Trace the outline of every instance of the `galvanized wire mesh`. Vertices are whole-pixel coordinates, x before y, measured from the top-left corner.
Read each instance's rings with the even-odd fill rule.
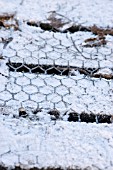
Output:
[[[112,44],[110,40],[105,44],[98,44],[99,40],[98,37],[90,32],[78,31],[72,34],[68,33],[63,33],[43,31],[36,27],[31,27],[26,24],[22,24],[22,31],[14,31],[1,29],[1,34],[6,36],[1,38],[8,40],[0,43],[2,52],[1,54],[3,58],[1,66],[1,76],[2,83],[0,91],[0,104],[4,106],[13,106],[18,108],[22,106],[24,107],[37,108],[66,110],[67,109],[72,109],[78,113],[86,112],[87,113],[98,113],[111,114],[113,110],[112,104],[113,104],[112,96],[113,92],[112,89],[113,67],[113,55]],[[113,37],[109,35],[109,39]],[[4,69],[2,66],[4,64]]]

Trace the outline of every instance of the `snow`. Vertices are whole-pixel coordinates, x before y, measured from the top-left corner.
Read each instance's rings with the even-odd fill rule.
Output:
[[[17,12],[17,17],[21,20],[31,20],[40,22],[41,21],[47,21],[47,17],[48,19],[52,13],[53,12],[55,11],[57,15],[56,14],[57,18],[64,18],[62,19],[66,22],[72,23],[83,24],[81,25],[89,26],[96,25],[100,27],[108,27],[106,26],[112,27],[113,25],[112,12],[113,4],[111,0],[105,0],[103,3],[103,0],[98,1],[98,0],[89,1],[85,0],[80,0],[82,1],[76,0],[77,1],[69,0],[62,0],[60,3],[58,0],[54,1],[49,0],[48,2],[42,1],[39,3],[38,4],[38,0],[32,3],[32,1],[30,1],[24,0],[23,5],[20,5]]]
[[[70,66],[81,67],[83,66],[87,68],[88,67],[98,68],[99,67],[109,67],[112,69],[113,62],[112,60],[113,50],[113,46],[110,45],[108,41],[104,48],[103,46],[95,48],[87,48],[82,45],[85,39],[90,38],[92,37],[92,33],[79,31],[74,33],[75,34],[66,33],[68,34],[61,34],[60,39],[59,36],[60,33],[53,33],[51,37],[51,32],[48,32],[48,35],[50,35],[50,39],[46,39],[47,35],[47,32],[42,33],[39,31],[40,32],[35,32],[35,31],[29,28],[29,26],[26,26],[26,30],[24,33],[24,29],[22,32],[18,31],[14,32],[13,36],[13,40],[7,45],[6,49],[3,50],[2,55],[11,60],[9,61],[16,62],[23,62],[30,64],[32,60],[32,64],[43,64],[52,65],[54,64],[59,65],[66,66],[69,64]],[[74,42],[76,42],[77,49],[75,48],[73,43],[71,39],[72,36]],[[36,40],[38,36],[38,43]],[[80,52],[77,51],[78,48]],[[111,37],[113,36],[108,36]]]
[[[7,13],[16,13],[16,16],[21,22],[22,20],[27,21],[31,21],[46,22],[49,17],[55,12],[56,16],[56,18],[60,19],[60,18],[66,23],[68,24],[64,25],[64,30],[67,26],[68,27],[74,23],[81,24],[87,26],[98,25],[96,26],[103,27],[113,27],[113,20],[111,16],[112,16],[112,12],[113,4],[111,0],[105,0],[103,4],[103,2],[102,0],[98,1],[98,0],[89,1],[85,0],[80,0],[82,1],[77,0],[73,2],[72,0],[64,0],[60,2],[58,0],[54,1],[49,0],[48,2],[42,1],[41,0],[39,4],[38,0],[37,0],[33,2],[31,0],[27,1],[28,0],[21,1],[23,0],[11,1],[5,0],[0,0],[1,12],[1,14]],[[69,5],[72,4],[74,5]]]
[[[7,0],[1,0],[0,3],[1,9],[0,13],[2,16],[5,12],[6,15],[7,12],[12,14],[13,13],[17,12],[16,11],[16,7],[17,7],[19,3],[18,2],[20,1],[17,0],[16,4],[14,0],[12,1],[14,2],[11,2]]]
[[[72,109],[79,113],[84,112],[89,113],[91,112],[95,114],[102,113],[100,112],[107,114],[107,115],[111,115],[113,111],[113,108],[108,106],[112,106],[112,80],[108,80],[104,79],[85,77],[79,73],[74,74],[77,76],[63,76],[49,75],[47,76],[43,74],[38,75],[37,74],[35,78],[31,76],[31,73],[18,73],[12,72],[11,74],[11,78],[9,78],[7,82],[2,75],[1,77],[4,81],[1,86],[1,92],[0,99],[4,101],[8,106],[15,106],[15,103],[19,108],[21,105],[29,107],[37,107],[37,104],[42,105],[45,109],[46,107],[46,103],[44,107],[44,103],[49,102],[52,107],[49,108],[52,109],[54,104],[55,107],[64,103],[64,104],[63,110]],[[62,111],[62,107],[59,107],[59,110]],[[97,74],[102,74],[101,72],[97,72]],[[5,99],[4,97],[5,94]]]
[[[46,1],[18,0],[14,1],[4,0],[0,0],[0,16],[5,14],[14,14],[14,19],[5,22],[16,24],[13,20],[17,19],[20,29],[16,31],[12,28],[8,29],[0,27],[0,58],[2,55],[4,59],[0,59],[0,165],[13,169],[16,166],[27,169],[34,167],[41,168],[45,168],[52,167],[56,168],[60,167],[64,169],[69,168],[74,169],[109,170],[113,170],[113,124],[102,123],[98,124],[98,120],[94,123],[72,122],[68,121],[69,112],[77,112],[80,120],[80,114],[84,112],[88,114],[92,113],[96,115],[113,115],[113,65],[113,35],[105,35],[106,45],[98,47],[84,47],[85,41],[90,38],[98,38],[93,33],[85,31],[78,31],[74,33],[60,33],[74,24],[89,27],[95,25],[102,28],[113,28],[113,21],[112,16],[113,12],[113,2],[109,0],[100,1],[96,0],[75,0],[77,1],[70,0],[54,1],[50,0]],[[27,64],[35,64],[40,65],[40,70],[44,64],[50,66],[43,74],[37,73],[17,72],[17,67],[13,72],[9,70],[7,63],[10,59],[11,62]],[[45,31],[38,27],[28,26],[27,21],[33,21],[40,25],[40,23],[49,23],[51,15],[64,22],[63,27],[59,27],[60,32]],[[72,67],[69,72],[69,75],[47,75],[47,71],[51,68],[55,68],[55,64],[61,67]],[[60,114],[59,120],[51,120],[52,116],[48,112],[53,109],[57,109]],[[19,110],[20,106],[24,108],[28,115],[26,118],[19,117]],[[89,75],[81,74],[79,69],[85,69],[86,72],[93,68],[91,78]],[[5,46],[1,39],[8,40],[11,36],[13,40]],[[36,109],[40,109],[35,115],[34,112]],[[97,78],[99,74],[101,77]]]
[[[38,122],[33,122],[28,120],[22,119],[13,119],[13,121],[8,116],[4,121],[0,116],[1,125],[0,123],[1,142],[2,140],[0,152],[1,154],[2,152],[1,161],[3,163],[7,166],[11,165],[10,166],[14,167],[14,166],[19,164],[25,167],[34,167],[36,166],[40,168],[45,167],[45,168],[50,166],[67,168],[68,167],[74,167],[78,166],[80,168],[84,168],[88,166],[92,168],[92,169],[96,166],[104,170],[106,166],[106,168],[111,167],[113,147],[112,148],[113,137],[112,133],[113,125],[106,125],[108,124],[103,125],[80,123],[73,123],[58,121],[54,125],[54,122],[47,122],[47,117],[46,122],[42,120]],[[3,151],[4,145],[4,141],[7,147]],[[14,158],[12,162],[11,158]],[[44,116],[46,117],[46,112]],[[9,151],[8,147],[10,149],[10,153]]]

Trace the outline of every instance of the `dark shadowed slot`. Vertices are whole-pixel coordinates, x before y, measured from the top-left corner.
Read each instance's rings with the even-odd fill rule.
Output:
[[[14,166],[16,167],[12,168],[12,170],[63,170],[63,169],[59,167],[57,168],[52,167],[42,168],[32,167],[34,168],[25,168],[18,166]],[[1,166],[0,164],[0,170],[8,170],[10,168],[3,166]],[[77,169],[73,169],[67,168],[67,170],[79,170]],[[83,169],[78,169],[81,170]]]
[[[27,22],[27,25],[36,27],[40,27],[39,26],[36,22]]]
[[[64,168],[58,167],[49,167],[43,168],[45,167],[41,168],[34,167],[32,168],[24,168],[19,166],[16,166],[10,170],[64,170]],[[73,167],[75,168],[67,167],[66,170],[89,170],[89,167],[81,168],[77,166]],[[0,170],[7,170],[10,168],[6,167],[0,166]]]
[[[62,71],[62,75],[69,75],[70,70],[68,68],[63,70]]]
[[[78,31],[88,31],[89,32],[90,31],[91,33],[91,29],[87,27],[85,27],[81,25],[73,25],[70,27],[62,31],[58,28],[60,27],[54,26],[54,24],[50,23],[39,23],[31,21],[29,21],[28,20],[27,25],[31,26],[40,27],[42,30],[47,31],[60,32],[64,33],[71,32],[69,33],[74,33]],[[65,25],[65,23],[63,24],[62,22],[62,25]]]
[[[35,115],[37,114],[37,113],[42,111],[42,109],[41,108],[37,108],[31,112]]]
[[[49,167],[43,168],[45,167],[41,168],[34,167],[30,168],[24,168],[19,166],[16,166],[10,170],[64,170],[64,168],[58,167]],[[89,170],[89,167],[81,168],[77,166],[73,167],[75,168],[67,167],[66,170]],[[9,168],[4,166],[0,166],[0,170],[8,170]]]
[[[38,67],[31,69],[31,72],[34,73],[45,73],[45,70],[44,69],[40,67]]]
[[[26,118],[28,115],[25,110],[19,110],[19,117],[21,117]]]
[[[70,112],[72,113],[69,113],[68,121],[72,122],[70,121],[76,122],[80,121],[81,122],[92,123],[96,122],[94,123],[111,123],[110,119],[111,117],[111,115],[97,115],[97,116],[91,113],[92,114],[83,113],[79,114],[75,112]],[[79,120],[79,116],[80,114],[80,118]]]
[[[5,27],[2,21],[0,21],[0,27]]]
[[[97,78],[102,78],[109,79],[113,79],[113,75],[109,74],[103,74],[105,75],[101,74],[95,74],[94,77]]]
[[[0,170],[7,170],[8,168],[4,166],[0,165]]]
[[[59,75],[63,75],[67,76],[71,75],[72,76],[76,76],[76,74],[72,71],[79,71],[80,74],[83,74],[87,76],[98,78],[113,79],[113,76],[112,75],[108,75],[96,74],[96,71],[97,73],[99,69],[93,68],[83,68],[68,66],[50,65],[46,65],[34,64],[18,63],[9,62],[5,64],[9,67],[9,71],[15,72],[14,71],[20,72],[24,72],[27,73],[25,72],[40,74],[46,74]]]
[[[107,115],[99,115],[98,118],[98,123],[111,123],[110,120],[111,116]]]
[[[72,26],[66,30],[69,31],[67,32],[74,33],[78,31],[89,31],[87,32],[91,31],[86,27],[84,27],[80,25],[74,25],[76,26]]]
[[[99,77],[103,78],[101,74],[101,77],[100,74],[95,74],[95,78],[101,78]]]
[[[47,70],[47,74],[52,74],[61,75],[61,71],[56,68],[51,68]]]
[[[51,25],[48,23],[40,23],[41,30],[42,29],[47,31],[51,31],[53,29]]]
[[[69,114],[68,121],[78,122],[79,118],[78,117],[78,113],[74,112],[72,112]]]
[[[62,29],[61,31],[58,23],[58,25],[53,22],[54,23],[42,23],[38,22],[40,23],[33,21],[29,21],[28,20],[27,25],[31,26],[40,27],[42,30],[47,31],[59,32],[64,33],[71,32],[69,33],[74,33],[79,31],[88,32],[92,32],[94,34],[99,36],[99,38],[101,34],[102,36],[100,37],[104,38],[104,35],[110,34],[108,35],[113,35],[113,28],[105,28],[107,29],[103,28],[100,28],[95,25],[88,27],[89,26],[84,26],[79,24],[79,25],[74,24],[70,27],[67,28],[62,31]],[[65,26],[65,23],[61,23],[61,28],[64,24]]]
[[[46,74],[65,75],[69,75],[69,70],[70,72],[69,68],[66,68],[66,66],[62,66],[54,65],[55,66],[51,65],[41,65],[35,64],[37,65],[32,64],[28,64],[24,63],[26,64],[18,63],[12,63],[10,62],[6,64],[9,68],[9,71],[25,72],[29,72],[41,74],[42,73]]]
[[[16,63],[14,64],[9,61],[9,62],[5,64],[9,67],[9,71],[13,71],[11,72],[16,71],[17,71],[17,67],[18,68],[24,67],[22,65],[22,63]]]
[[[19,68],[17,68],[17,72],[29,72],[29,68],[28,68],[24,66],[23,66]]]
[[[82,113],[80,116],[81,122],[92,123],[93,123],[97,120],[95,120],[95,115],[94,114],[90,114]]]
[[[25,168],[18,166],[14,166],[16,167],[12,168],[12,170],[64,170],[64,168],[58,167],[49,167],[43,168],[45,167],[41,168],[34,167],[32,168]],[[77,167],[72,168],[70,167],[66,168],[66,170],[89,170],[89,168],[87,168],[87,167],[83,169],[82,167],[82,169],[77,166]],[[8,170],[9,168],[4,166],[0,166],[0,170]]]
[[[60,112],[56,109],[52,109],[54,110],[51,110],[47,113],[52,116],[51,118],[52,120],[56,120],[59,119],[60,115]]]
[[[27,25],[36,27],[40,27],[42,30],[47,31],[60,32],[61,32],[61,31],[53,26],[49,23],[42,23],[38,24],[40,23],[30,22],[31,21],[27,22]],[[67,31],[64,31],[65,34]]]

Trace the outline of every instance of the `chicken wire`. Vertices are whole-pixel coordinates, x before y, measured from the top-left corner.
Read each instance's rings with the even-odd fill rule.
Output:
[[[113,46],[113,36],[112,23],[112,2],[108,2],[109,6],[101,1],[96,0],[80,4],[78,0],[74,2],[72,0],[59,2],[60,1],[37,1],[33,2],[29,0],[10,2],[1,0],[1,13],[4,11],[16,11],[14,15],[10,15],[8,20],[7,13],[4,18],[6,22],[0,20],[0,78],[1,82],[0,89],[0,135],[0,163],[0,168],[3,169],[74,169],[112,169],[113,162],[112,159],[112,132],[113,126],[108,124],[90,124],[91,122],[102,123],[113,123],[112,108],[113,101],[112,97],[113,92],[112,87],[113,69],[112,65],[113,61],[113,56],[112,52]],[[101,28],[98,30],[102,32],[105,27],[109,26],[102,36],[92,31],[91,25],[97,25]],[[86,122],[89,124],[83,123],[70,123],[68,121]],[[77,23],[82,25],[76,26]],[[23,113],[23,117],[18,117],[22,115]]]
[[[17,108],[23,107],[36,108],[50,109],[67,110],[72,109],[78,113],[87,112],[85,113],[103,114],[103,113],[108,115],[112,113],[113,109],[112,106],[113,102],[112,97],[113,91],[112,91],[113,63],[113,53],[111,39],[112,41],[112,36],[106,36],[106,45],[102,44],[98,44],[100,40],[96,36],[90,32],[78,31],[72,34],[68,32],[66,33],[60,33],[51,31],[49,32],[36,27],[33,27],[23,23],[22,27],[22,31],[18,30],[17,31],[7,30],[1,29],[2,40],[0,44],[1,51],[2,51],[1,55],[4,59],[1,59],[1,78],[0,101],[1,106],[9,106]],[[92,41],[86,42],[90,37]]]

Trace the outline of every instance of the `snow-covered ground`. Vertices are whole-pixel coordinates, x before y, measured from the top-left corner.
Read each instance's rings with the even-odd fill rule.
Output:
[[[98,26],[105,27],[110,26],[108,27],[113,27],[113,20],[112,16],[113,12],[112,11],[113,7],[113,3],[112,0],[89,0],[91,1],[83,0],[75,0],[77,1],[69,0],[63,0],[59,2],[59,0],[51,1],[52,0],[44,1],[40,1],[39,3],[39,0],[31,1],[33,0],[11,0],[13,1],[5,0],[0,0],[0,4],[1,8],[0,13],[4,13],[9,12],[16,13],[17,17],[21,20],[26,20],[43,21],[47,21],[47,18],[52,14],[50,13],[54,11],[61,16],[58,17],[64,17],[66,21],[79,24],[90,26],[94,25],[94,24]]]
[[[0,99],[1,105],[5,105],[10,106],[17,108],[17,113],[16,113],[18,116],[18,107],[19,109],[22,105],[25,109],[26,108],[28,107],[36,109],[37,107],[50,110],[51,109],[56,108],[60,111],[66,112],[66,110],[72,109],[79,114],[83,112],[88,113],[101,114],[112,115],[113,111],[112,103],[113,103],[112,89],[113,85],[111,80],[101,79],[103,80],[96,78],[84,78],[84,75],[71,76],[71,77],[55,75],[54,76],[50,75],[33,75],[29,73],[16,73],[16,74],[12,72],[9,79],[5,78],[4,77],[0,75],[2,82],[0,91]]]
[[[96,37],[92,33],[88,32],[79,31],[73,34],[67,33],[56,33],[45,31],[44,33],[41,29],[26,25],[27,24],[22,24],[20,27],[22,31],[10,32],[3,29],[1,31],[1,38],[8,38],[9,35],[13,37],[13,40],[7,45],[4,50],[2,43],[1,48],[2,55],[6,60],[2,60],[0,69],[2,74],[3,82],[1,86],[1,92],[0,101],[2,105],[6,105],[16,107],[18,108],[22,106],[25,107],[31,107],[35,108],[37,107],[41,108],[50,109],[56,108],[60,110],[72,109],[79,113],[85,112],[90,113],[91,112],[95,114],[112,114],[113,110],[112,104],[113,100],[112,93],[113,95],[112,86],[113,79],[106,79],[107,76],[113,77],[113,48],[109,42],[113,41],[113,37],[109,35],[105,36],[108,42],[105,46],[97,47],[83,47],[84,40],[90,38]],[[50,68],[45,68],[45,74],[19,73],[15,71],[21,66],[12,66],[14,72],[11,72],[6,64],[10,58],[11,63],[23,63],[23,67],[26,64],[34,64],[34,68],[29,68],[29,71],[32,71],[38,64],[40,69],[44,69],[43,65],[49,66]],[[72,67],[68,76],[60,75],[47,75],[46,72],[51,68],[55,68],[55,65],[67,68]],[[73,68],[85,69],[87,75],[87,70],[92,69],[91,76],[85,76],[85,74],[79,74],[81,73]],[[105,78],[95,78],[94,75],[99,75]],[[77,49],[74,46],[73,42],[75,42]],[[4,77],[3,75],[10,77],[8,78]],[[4,95],[6,96],[4,99]]]
[[[105,115],[113,115],[113,35],[104,35],[106,43],[104,46],[86,47],[85,42],[89,39],[98,39],[98,35],[94,35],[92,31],[78,31],[74,33],[64,33],[61,31],[73,25],[79,25],[86,27],[90,27],[95,25],[102,28],[113,28],[113,4],[112,0],[89,0],[78,0],[74,1],[70,0],[54,1],[50,0],[46,1],[18,0],[0,0],[0,15],[14,14],[14,18],[12,18],[8,21],[5,21],[5,26],[1,21],[0,34],[0,165],[12,169],[17,166],[27,169],[34,167],[41,168],[47,168],[49,167],[67,169],[65,168],[85,170],[113,170],[113,124],[103,124],[76,122],[67,122],[68,113],[73,112],[81,113]],[[52,17],[58,21],[63,21],[64,26],[59,28],[59,32],[42,30],[39,23],[50,23]],[[19,63],[26,67],[30,64],[35,67],[39,66],[41,70],[45,65],[45,70],[43,74],[37,73],[32,73],[33,69],[29,68],[29,72],[17,72],[20,66],[15,65]],[[69,74],[64,75],[62,70],[60,75],[47,74],[49,69],[56,69],[56,65],[58,71],[60,67],[65,69],[69,68]],[[55,121],[51,121],[51,116],[47,112],[52,109],[58,109],[62,118]],[[21,106],[25,108],[29,116],[25,118],[19,117],[19,111],[18,110]],[[34,108],[43,109],[36,114],[34,119],[32,119]],[[14,24],[18,24],[19,30],[14,30]],[[28,22],[38,24],[34,26],[28,24]],[[9,71],[9,66],[13,68]],[[6,26],[8,24],[11,26]]]
[[[13,169],[13,167],[20,165],[22,167],[27,169],[33,167],[45,168],[50,167],[60,167],[64,169],[69,167],[72,169],[77,169],[75,168],[84,169],[103,170],[107,169],[108,170],[112,170],[113,166],[113,132],[112,134],[113,129],[113,125],[104,124],[106,125],[98,124],[74,123],[65,122],[61,121],[57,121],[56,123],[47,121],[47,118],[45,119],[46,121],[42,120],[38,122],[34,122],[24,119],[15,119],[10,117],[1,116],[0,119],[0,161],[2,164]],[[43,113],[46,116],[47,115]]]

